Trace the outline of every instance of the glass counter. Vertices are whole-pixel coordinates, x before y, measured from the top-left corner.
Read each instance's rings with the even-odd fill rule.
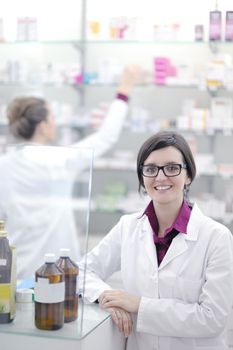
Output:
[[[80,301],[80,309],[81,313],[77,320],[69,323],[65,323],[63,327],[59,330],[53,331],[43,331],[36,328],[34,324],[34,307],[33,303],[30,309],[24,310],[17,309],[16,317],[12,323],[0,325],[0,333],[4,333],[22,335],[32,336],[37,337],[43,337],[60,339],[67,340],[76,340],[78,341],[84,338],[107,319],[110,317],[109,313],[103,310],[96,304],[87,304],[83,305],[82,301]],[[82,332],[79,330],[82,329]]]

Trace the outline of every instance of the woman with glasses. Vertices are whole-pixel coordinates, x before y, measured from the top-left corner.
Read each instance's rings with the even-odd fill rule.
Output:
[[[191,204],[187,197],[188,190],[196,175],[196,168],[192,153],[187,142],[180,134],[168,131],[158,133],[151,137],[142,145],[137,158],[137,172],[139,183],[139,191],[147,193],[151,200],[146,208],[141,212],[123,216],[119,222],[101,242],[87,255],[85,299],[90,302],[99,301],[100,306],[111,313],[113,321],[128,339],[127,350],[227,350],[226,329],[233,302],[233,242],[231,233],[226,227],[203,214],[196,204]],[[113,290],[105,281],[113,272],[121,270],[123,290]],[[84,262],[80,266],[84,269]]]

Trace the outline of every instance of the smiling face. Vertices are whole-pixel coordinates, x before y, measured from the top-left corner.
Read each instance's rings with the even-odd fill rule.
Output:
[[[171,177],[167,177],[161,169],[156,177],[147,177],[143,176],[143,180],[146,191],[153,201],[155,205],[172,205],[172,207],[180,206],[183,200],[184,195],[183,192],[185,184],[189,184],[191,182],[188,177],[186,169],[181,168],[181,173],[177,176]],[[176,148],[172,146],[168,146],[151,152],[145,161],[143,165],[150,165],[163,166],[169,164],[184,164],[184,160],[181,152]]]

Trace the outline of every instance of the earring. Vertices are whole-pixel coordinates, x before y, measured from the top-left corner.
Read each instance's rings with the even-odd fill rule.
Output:
[[[185,184],[184,187],[184,191],[183,189],[184,193],[184,198],[188,199],[188,195],[190,188],[190,184]]]

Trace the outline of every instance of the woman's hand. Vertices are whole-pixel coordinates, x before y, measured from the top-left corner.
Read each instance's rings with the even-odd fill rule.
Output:
[[[124,310],[119,308],[114,307],[112,308],[107,308],[106,310],[110,312],[112,319],[115,324],[120,332],[123,332],[125,337],[128,337],[132,331],[133,323],[130,313]]]
[[[138,312],[140,301],[140,297],[132,295],[126,292],[122,291],[118,291],[108,290],[109,291],[105,291],[100,295],[99,299],[99,303],[102,308],[106,309],[114,307],[117,307],[129,312]]]
[[[117,89],[117,92],[120,93],[127,95],[129,95],[132,89],[136,83],[140,82],[142,73],[141,67],[137,65],[133,64],[129,65],[127,65],[123,70],[119,85]]]

